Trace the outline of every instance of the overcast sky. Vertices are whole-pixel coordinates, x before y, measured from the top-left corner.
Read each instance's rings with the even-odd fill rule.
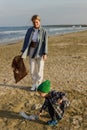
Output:
[[[0,0],[0,26],[20,26],[31,25],[31,21],[30,20],[33,14],[39,14],[40,15],[42,20],[42,24],[48,25],[49,24],[87,24],[87,0]]]

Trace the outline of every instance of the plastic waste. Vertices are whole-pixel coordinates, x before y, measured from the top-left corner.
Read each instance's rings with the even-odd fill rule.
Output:
[[[33,114],[28,116],[25,112],[21,111],[20,114],[21,116],[28,120],[38,120],[39,116],[38,118],[38,115]]]

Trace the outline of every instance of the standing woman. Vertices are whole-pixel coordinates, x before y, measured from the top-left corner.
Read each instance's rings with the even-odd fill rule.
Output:
[[[47,55],[48,51],[47,53],[48,45],[48,38],[46,30],[42,27],[41,27],[40,23],[41,19],[40,21],[40,16],[36,15],[35,15],[33,16],[32,16],[31,20],[33,24],[33,26],[29,28],[26,34],[24,42],[22,49],[22,58],[26,58],[26,56],[29,56],[30,70],[32,81],[32,85],[31,90],[33,91],[37,89],[38,85],[42,83],[43,77],[44,62],[47,58]]]

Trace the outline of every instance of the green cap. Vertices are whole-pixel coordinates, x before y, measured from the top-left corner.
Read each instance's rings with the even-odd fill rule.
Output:
[[[39,85],[37,90],[42,92],[45,93],[49,93],[50,91],[50,86],[51,82],[48,80],[47,80],[43,82]]]

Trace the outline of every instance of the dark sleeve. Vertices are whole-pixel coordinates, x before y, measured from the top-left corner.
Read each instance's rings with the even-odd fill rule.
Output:
[[[48,35],[46,30],[45,29],[44,36],[44,54],[48,54]]]
[[[66,95],[65,92],[60,92],[60,99],[61,99]]]
[[[60,92],[52,91],[51,94],[52,97],[51,100],[52,103],[55,103],[59,100],[57,99],[62,99],[65,95],[65,93],[64,92]]]
[[[46,98],[45,101],[40,110],[40,114],[41,113],[43,109],[44,110],[47,108],[48,104],[48,100]]]
[[[32,28],[29,28],[26,33],[24,40],[23,46],[21,52],[24,52],[28,45],[29,41],[29,40],[31,33]]]

